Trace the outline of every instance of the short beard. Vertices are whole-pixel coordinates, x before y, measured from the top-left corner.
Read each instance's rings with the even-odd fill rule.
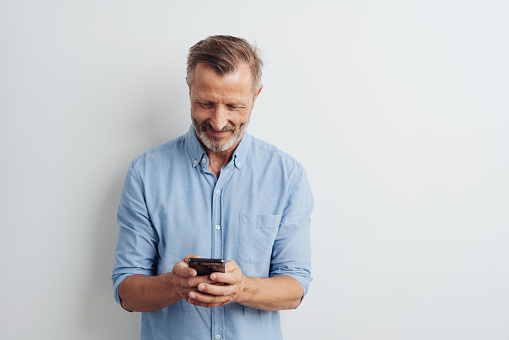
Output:
[[[233,132],[232,136],[222,143],[222,138],[213,137],[211,140],[207,135],[206,132],[208,129],[216,131],[210,124],[209,119],[199,124],[196,119],[192,117],[192,121],[197,135],[206,148],[214,152],[220,152],[225,151],[229,149],[239,141],[242,137],[247,127],[249,120],[246,123],[242,124],[237,128],[229,123],[220,131],[231,131]]]

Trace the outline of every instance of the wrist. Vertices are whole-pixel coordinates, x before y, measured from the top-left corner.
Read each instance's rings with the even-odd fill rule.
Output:
[[[243,275],[242,276],[242,290],[239,294],[236,300],[236,302],[237,302],[244,305],[245,304],[249,303],[252,299],[254,295],[254,289],[255,283],[253,278]]]
[[[172,272],[171,272],[161,275],[162,279],[162,283],[163,289],[166,293],[166,300],[171,301],[174,303],[182,298],[179,293],[174,283],[174,276]]]

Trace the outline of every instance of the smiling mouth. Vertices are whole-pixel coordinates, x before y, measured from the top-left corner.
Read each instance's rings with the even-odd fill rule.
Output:
[[[210,123],[205,126],[204,126],[209,134],[215,137],[222,137],[234,130],[231,127],[227,126],[226,126],[221,130],[216,130],[212,127]]]
[[[229,131],[219,131],[212,129],[208,129],[209,134],[210,134],[215,137],[221,137],[226,135]]]

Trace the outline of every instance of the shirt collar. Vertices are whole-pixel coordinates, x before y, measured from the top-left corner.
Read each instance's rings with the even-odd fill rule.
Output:
[[[201,163],[199,162],[207,163],[203,165],[208,165],[208,158],[204,149],[201,144],[196,135],[195,130],[192,124],[185,136],[185,143],[187,147],[190,157],[192,166],[195,167]],[[229,164],[233,163],[234,166],[240,170],[246,158],[253,137],[245,130],[243,137],[241,141],[235,150],[232,156],[232,159]]]
[[[233,154],[232,159],[236,168],[241,169],[247,156],[252,140],[253,137],[246,131],[244,131],[244,134],[239,144],[235,150]]]
[[[191,125],[188,131],[185,136],[185,143],[189,153],[191,160],[192,166],[195,167],[205,158],[206,153],[198,139],[196,135],[195,130],[193,125]]]

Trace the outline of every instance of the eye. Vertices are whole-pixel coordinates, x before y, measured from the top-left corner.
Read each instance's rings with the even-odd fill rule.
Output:
[[[202,108],[209,109],[213,107],[213,104],[209,102],[200,102],[199,104]]]
[[[244,107],[241,105],[240,105],[231,104],[227,105],[227,108],[232,111],[234,111],[242,109]]]

